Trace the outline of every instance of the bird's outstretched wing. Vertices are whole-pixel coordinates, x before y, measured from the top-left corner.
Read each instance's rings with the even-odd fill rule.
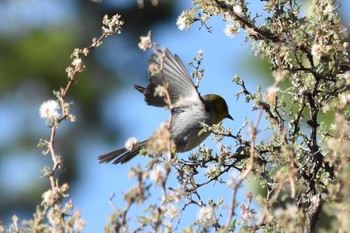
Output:
[[[174,56],[167,48],[162,51],[157,51],[163,55],[153,54],[149,60],[149,65],[155,65],[159,70],[162,66],[162,69],[154,75],[150,75],[149,79],[149,83],[146,88],[136,85],[135,84],[135,88],[139,91],[144,94],[145,98],[145,102],[149,105],[160,107],[164,107],[168,105],[163,97],[159,96],[155,96],[156,88],[165,84],[170,96],[171,104],[175,106],[178,106],[190,104],[198,104],[203,102],[187,71],[185,67],[180,58],[176,55]]]

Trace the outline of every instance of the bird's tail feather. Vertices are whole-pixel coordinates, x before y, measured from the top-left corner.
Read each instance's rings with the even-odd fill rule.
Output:
[[[147,142],[146,140],[144,141],[139,143],[133,148],[131,150],[124,148],[119,149],[99,156],[98,159],[100,163],[108,163],[112,161],[113,161],[113,164],[117,164],[121,163],[122,164],[127,162],[133,158],[140,153],[140,150],[146,148],[146,144]]]

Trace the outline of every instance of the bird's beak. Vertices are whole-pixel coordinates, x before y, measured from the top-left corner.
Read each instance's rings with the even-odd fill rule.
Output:
[[[229,114],[227,114],[226,118],[233,120],[234,120],[232,116]]]

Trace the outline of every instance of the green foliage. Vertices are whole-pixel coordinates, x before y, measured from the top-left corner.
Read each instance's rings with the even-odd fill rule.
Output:
[[[57,81],[64,72],[61,68],[70,60],[65,54],[69,53],[72,43],[71,38],[67,38],[66,34],[61,32],[58,28],[48,32],[37,32],[29,34],[11,41],[7,40],[1,41],[3,53],[0,64],[1,75],[5,77],[0,80],[0,92],[9,90],[20,83],[25,76],[41,79],[48,78],[55,85],[60,85]],[[55,60],[47,59],[48,48],[50,48],[50,53],[55,54]],[[37,74],[43,75],[37,78]],[[12,58],[16,56],[16,60]]]

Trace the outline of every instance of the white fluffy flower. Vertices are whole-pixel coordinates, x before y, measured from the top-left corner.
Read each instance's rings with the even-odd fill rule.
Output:
[[[225,28],[224,31],[225,35],[229,37],[233,37],[239,33],[240,28],[239,24],[238,24],[234,22],[230,23],[227,23]]]
[[[241,15],[243,10],[242,10],[241,6],[237,5],[236,4],[233,8],[233,10],[237,15]]]
[[[52,190],[49,190],[45,192],[42,195],[43,201],[45,204],[52,205],[54,203],[55,199],[54,194]]]
[[[40,117],[46,120],[51,123],[61,115],[58,112],[59,106],[57,102],[58,101],[52,100],[47,100],[49,101],[45,101],[40,107],[39,111]]]
[[[201,57],[203,57],[203,56],[205,52],[201,49],[198,51],[198,55]]]
[[[182,12],[180,16],[178,18],[176,24],[177,25],[179,30],[184,30],[187,26],[188,28],[187,21],[187,17],[186,12]]]
[[[214,215],[213,212],[212,208],[208,206],[205,206],[201,207],[198,213],[198,214],[197,218],[199,219],[203,219],[207,221],[208,220],[212,219]]]
[[[72,62],[72,64],[73,66],[78,68],[82,68],[84,65],[81,58],[75,58]]]
[[[236,178],[237,180],[237,174],[234,172],[232,172],[228,180],[227,179],[227,183],[226,183],[228,187],[233,189],[237,187],[237,183]]]
[[[328,3],[325,8],[324,10],[324,14],[330,16],[331,18],[334,14],[334,10],[335,10],[334,6],[329,3]]]
[[[170,219],[173,219],[179,216],[180,211],[178,209],[175,205],[168,205],[166,209],[166,215],[168,215]]]
[[[150,31],[147,36],[141,36],[140,39],[140,43],[138,45],[140,49],[145,51],[151,48],[152,46],[152,36],[151,31]]]
[[[277,93],[281,90],[277,87],[273,86],[269,87],[267,89],[267,96],[266,96],[268,101],[271,102],[275,101],[275,99],[277,95]]]
[[[158,165],[152,170],[151,170],[150,174],[150,178],[157,183],[159,183],[163,180],[165,171],[164,172],[164,168]]]
[[[311,53],[312,55],[317,57],[321,55],[322,49],[321,45],[319,44],[314,44],[311,49]]]
[[[138,140],[134,137],[132,137],[128,139],[125,143],[124,147],[129,151],[130,151],[134,148],[136,148],[134,147],[138,144]]]

